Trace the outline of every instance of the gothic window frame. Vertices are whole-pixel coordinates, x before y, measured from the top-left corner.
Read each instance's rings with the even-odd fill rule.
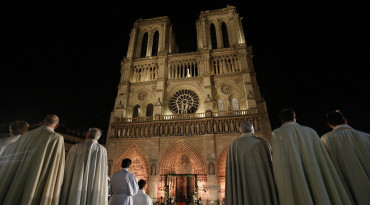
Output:
[[[156,30],[153,35],[153,39],[152,50],[152,56],[158,56],[159,40],[159,32],[160,31]]]
[[[224,49],[225,48],[230,48],[230,40],[229,38],[227,24],[224,22],[222,22],[221,24],[222,40]]]
[[[171,97],[170,102],[170,110],[175,114],[189,114],[196,113],[199,107],[199,101],[200,103],[199,97],[196,92],[193,91],[189,89],[182,89],[178,91]]]
[[[239,101],[236,97],[233,97],[231,100],[231,110],[234,111],[239,111],[240,110],[240,106]]]
[[[144,58],[147,57],[148,40],[149,36],[148,32],[145,32],[143,36],[142,41],[140,53],[140,58]]]
[[[133,112],[132,117],[135,118],[140,116],[140,105],[138,104],[136,104],[133,109]]]
[[[149,103],[146,107],[146,117],[152,117],[154,112],[154,105],[151,103]]]
[[[216,27],[214,23],[211,23],[210,26],[210,37],[211,45],[211,49],[217,49],[217,38]]]
[[[222,99],[218,99],[217,101],[218,109],[219,112],[224,112],[225,111],[225,107],[224,102]]]

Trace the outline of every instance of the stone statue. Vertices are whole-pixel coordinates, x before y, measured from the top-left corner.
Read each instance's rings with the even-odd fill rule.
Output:
[[[235,128],[233,120],[231,120],[230,123],[230,129],[231,133],[233,133]]]
[[[219,133],[223,133],[223,121],[218,121]]]
[[[196,134],[200,134],[200,124],[199,126],[200,122],[196,122],[196,132],[195,130]]]
[[[215,175],[215,166],[213,162],[210,162],[208,166],[208,174],[211,175]]]
[[[212,129],[211,122],[209,121],[207,121],[207,131],[208,133],[212,133]]]
[[[228,133],[229,131],[228,121],[226,120],[225,119],[224,126],[225,133]]]
[[[213,125],[214,133],[218,133],[217,127],[218,129],[217,125],[217,121],[213,121]]]
[[[154,132],[153,134],[154,131],[154,128],[152,124],[150,126],[150,136],[153,136]]]
[[[145,136],[146,138],[149,134],[149,130],[148,125],[145,125]]]
[[[165,124],[164,127],[164,135],[167,136],[168,134],[168,124]]]
[[[156,164],[154,161],[151,166],[151,175],[156,175]]]
[[[174,125],[173,124],[169,124],[169,134],[172,135],[173,135],[173,127]]]

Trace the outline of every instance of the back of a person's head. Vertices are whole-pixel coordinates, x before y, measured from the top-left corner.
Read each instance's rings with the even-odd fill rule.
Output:
[[[131,159],[127,158],[123,159],[122,162],[121,167],[124,168],[128,168],[131,164],[132,163]]]
[[[240,133],[254,133],[254,129],[253,124],[252,124],[248,122],[243,122],[242,124],[241,122],[240,129]]]
[[[55,125],[59,123],[59,117],[57,115],[53,114],[48,114],[50,115],[47,115],[44,119],[43,123],[46,125]]]
[[[143,189],[145,187],[146,183],[146,181],[142,179],[140,179],[138,183],[139,187],[139,189]]]
[[[292,120],[294,120],[295,112],[292,108],[284,108],[286,109],[282,109],[279,113],[279,117],[282,122],[294,121]]]
[[[343,124],[345,124],[345,118],[341,112],[339,111],[332,111],[327,113],[326,118],[327,123],[331,124],[331,125],[335,126]]]
[[[9,128],[10,130],[13,134],[14,135],[20,135],[28,131],[29,125],[27,122],[23,121],[15,121],[11,123],[10,124]]]
[[[100,138],[102,134],[102,130],[98,128],[90,128],[87,135],[90,139],[100,140],[98,139]]]

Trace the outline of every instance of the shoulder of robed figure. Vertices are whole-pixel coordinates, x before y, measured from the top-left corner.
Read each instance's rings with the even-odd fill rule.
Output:
[[[333,135],[334,135],[336,134],[332,131],[328,132],[322,135],[321,138],[323,140],[328,138]]]
[[[305,130],[310,132],[311,134],[316,135],[318,136],[317,132],[312,128],[307,126],[302,126],[301,124],[301,128]]]

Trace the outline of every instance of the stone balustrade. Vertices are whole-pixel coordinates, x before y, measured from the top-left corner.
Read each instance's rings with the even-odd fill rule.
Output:
[[[225,116],[214,113],[214,116],[208,117],[203,117],[199,114],[195,115],[185,115],[166,119],[166,116],[159,116],[159,120],[145,121],[125,119],[119,122],[111,123],[110,127],[112,130],[110,138],[134,138],[160,136],[185,136],[209,134],[218,134],[239,133],[239,127],[241,122],[249,122],[253,124],[256,132],[261,131],[261,118],[255,111],[248,110],[248,112],[240,112],[246,115],[239,115]],[[227,112],[223,112],[221,113],[227,114]]]

